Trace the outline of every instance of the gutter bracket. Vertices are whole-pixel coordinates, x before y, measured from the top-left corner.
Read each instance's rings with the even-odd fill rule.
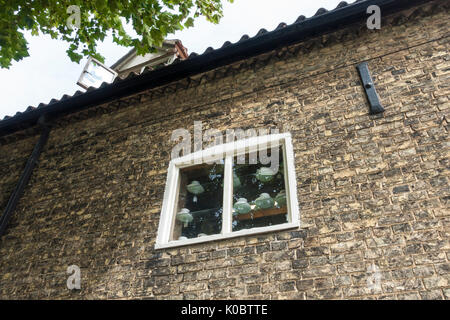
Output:
[[[370,106],[370,114],[378,114],[384,112],[385,110],[381,104],[379,96],[376,90],[375,85],[371,76],[368,66],[368,62],[363,62],[358,65],[357,68],[359,72],[362,81]]]

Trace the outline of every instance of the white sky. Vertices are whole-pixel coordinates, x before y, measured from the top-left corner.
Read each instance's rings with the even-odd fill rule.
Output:
[[[37,106],[40,102],[47,103],[53,98],[59,99],[64,94],[72,94],[77,90],[82,90],[76,83],[87,59],[84,59],[78,64],[71,61],[65,52],[69,44],[63,41],[53,40],[46,36],[33,37],[29,35],[28,39],[30,56],[12,65],[9,69],[0,69],[0,86],[2,101],[0,108],[0,120],[6,115],[12,116],[18,111],[23,111],[29,106]],[[202,53],[207,47],[220,48],[225,41],[237,42],[245,33],[253,37],[261,27],[269,31],[273,30],[281,21],[291,25],[301,14],[309,17],[315,14],[321,6],[329,10],[334,9],[341,0],[276,0],[235,0],[233,4],[224,3],[224,16],[218,25],[211,24],[202,18],[195,21],[195,26],[167,37],[171,39],[180,39],[189,52]],[[111,38],[107,38],[104,42],[98,45],[98,50],[105,58],[106,65],[110,66],[131,49],[114,45]]]

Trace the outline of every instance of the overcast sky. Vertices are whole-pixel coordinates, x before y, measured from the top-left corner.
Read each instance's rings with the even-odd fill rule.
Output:
[[[71,61],[65,52],[68,47],[66,42],[51,39],[46,36],[33,37],[28,35],[30,56],[12,65],[9,69],[0,69],[0,86],[2,101],[0,111],[0,120],[6,115],[13,115],[18,111],[23,111],[29,106],[37,106],[40,102],[47,103],[53,98],[59,99],[63,94],[72,94],[77,90],[83,90],[75,84],[86,62],[85,58],[78,64]],[[170,39],[180,39],[189,52],[202,53],[207,47],[220,48],[225,41],[237,42],[243,34],[254,36],[260,28],[264,28],[271,32],[281,21],[291,25],[301,14],[309,17],[315,14],[319,8],[334,9],[341,0],[275,0],[235,0],[233,4],[224,3],[224,16],[218,25],[211,24],[202,18],[196,20],[194,27],[169,36]],[[109,66],[131,49],[114,45],[111,38],[107,38],[103,43],[98,46],[99,52],[106,58],[105,64]]]

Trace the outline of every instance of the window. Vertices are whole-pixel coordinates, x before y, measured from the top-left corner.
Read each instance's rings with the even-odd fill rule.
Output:
[[[286,133],[249,138],[213,147],[172,160],[169,166],[161,216],[155,248],[166,248],[272,231],[299,227],[299,219],[293,151],[290,134]]]

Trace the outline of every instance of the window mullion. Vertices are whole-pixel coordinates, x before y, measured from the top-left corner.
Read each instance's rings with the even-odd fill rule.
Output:
[[[232,232],[232,225],[231,227],[232,219],[232,213],[233,197],[232,199],[233,191],[233,173],[232,171],[233,159],[230,155],[225,158],[224,175],[224,194],[223,201],[222,230],[222,234],[227,234]]]
[[[164,242],[169,242],[171,234],[176,212],[175,211],[175,205],[174,205],[176,201],[179,181],[179,177],[180,171],[176,166],[172,165],[169,167],[168,174],[169,178],[168,181],[169,185],[168,192],[168,198],[167,205],[163,212],[165,212],[164,219],[164,223],[163,238]]]

